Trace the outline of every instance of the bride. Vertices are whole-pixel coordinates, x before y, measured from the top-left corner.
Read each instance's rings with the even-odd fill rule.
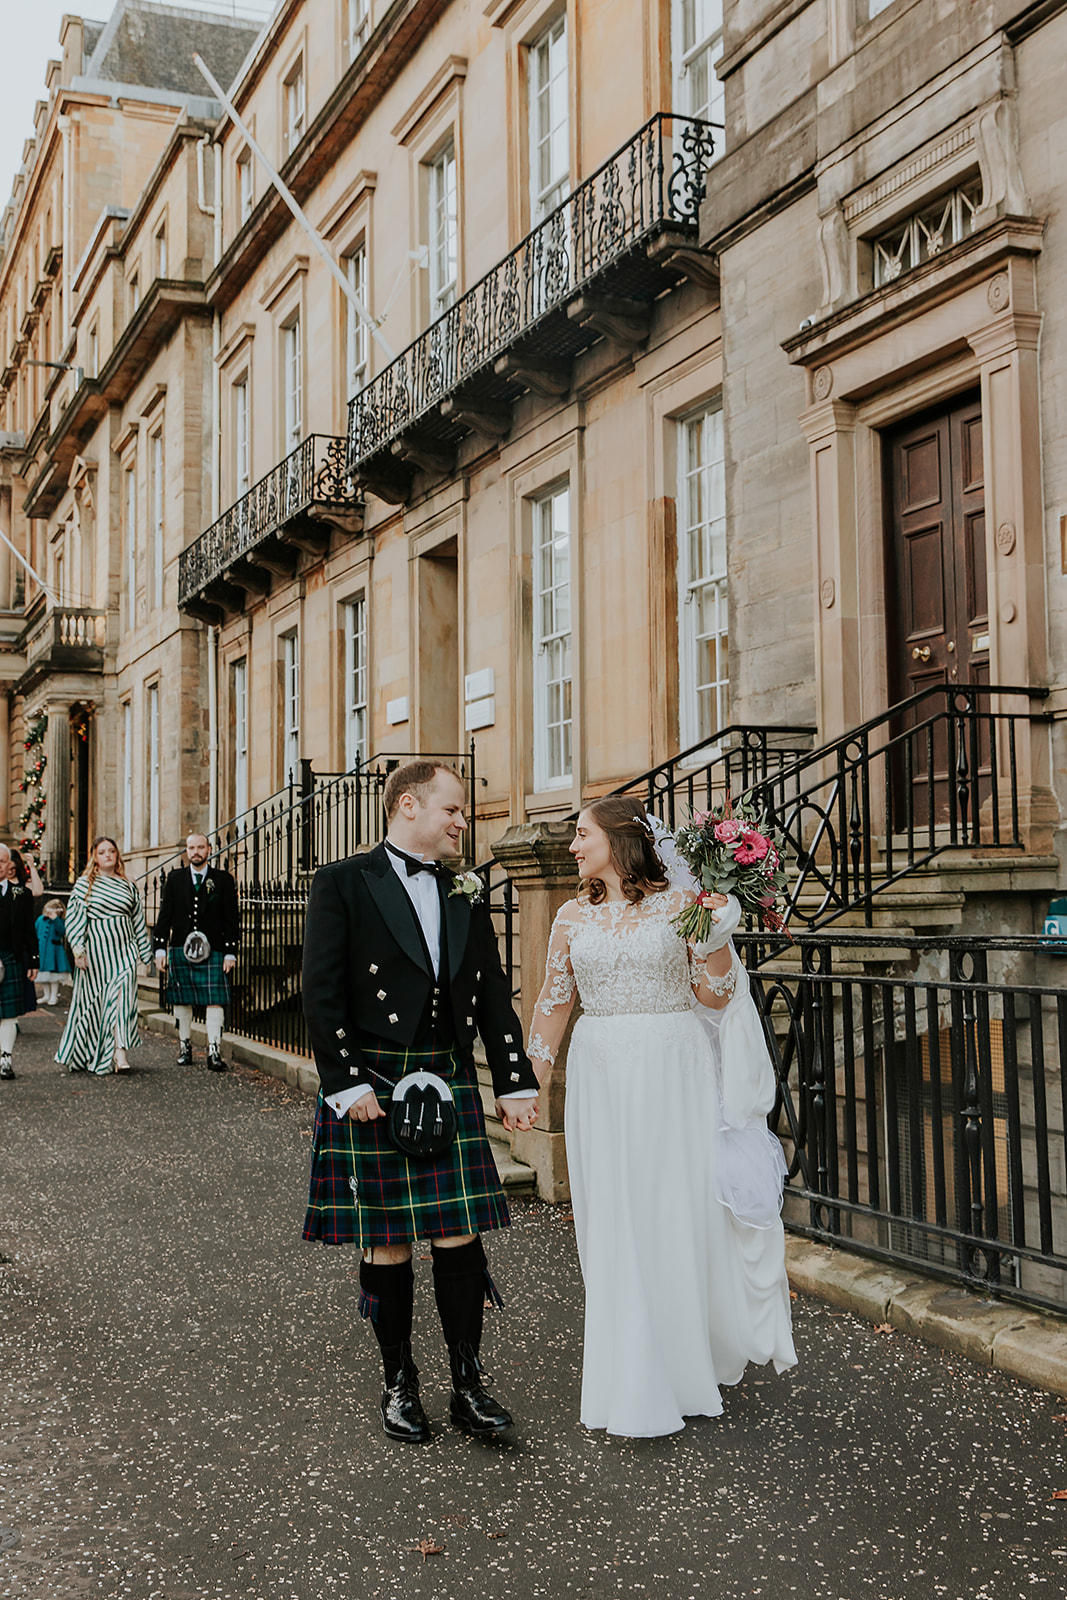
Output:
[[[561,908],[553,924],[544,985],[535,1008],[528,1053],[543,1078],[556,1057],[577,993],[583,1006],[568,1049],[565,1129],[574,1216],[586,1297],[581,1419],[585,1426],[635,1438],[679,1431],[688,1415],[721,1415],[720,1386],[739,1383],[748,1362],[773,1363],[779,1372],[795,1364],[780,1208],[784,1160],[764,1121],[773,1101],[773,1075],[743,969],[730,941],[741,915],[737,900],[716,895],[717,933],[706,945],[686,944],[670,921],[696,897],[694,887],[672,887],[641,804],[629,797],[611,796],[592,802],[580,813],[572,846],[582,883],[578,897]]]

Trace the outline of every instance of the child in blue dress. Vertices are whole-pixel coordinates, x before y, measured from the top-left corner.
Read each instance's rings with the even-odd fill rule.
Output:
[[[71,965],[65,946],[66,933],[63,902],[58,899],[50,899],[44,906],[41,914],[36,920],[36,930],[39,948],[39,969],[37,981],[45,989],[41,999],[45,1005],[55,1006],[58,1002],[60,981],[70,981]]]

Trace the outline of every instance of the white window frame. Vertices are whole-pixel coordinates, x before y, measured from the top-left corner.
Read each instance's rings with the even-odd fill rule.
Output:
[[[237,193],[239,225],[243,226],[251,215],[255,205],[254,182],[254,169],[251,149],[245,148],[237,158]]]
[[[148,685],[146,698],[148,789],[148,844],[150,848],[158,846],[160,842],[160,707],[159,684]]]
[[[124,469],[124,484],[123,507],[125,547],[126,611],[127,626],[133,626],[136,616],[137,560],[137,480],[136,457]]]
[[[675,65],[675,109],[680,114],[724,125],[724,86],[715,74],[715,65],[723,54],[723,0],[672,0],[672,52]],[[722,155],[722,131],[715,138],[715,155]]]
[[[533,528],[533,751],[534,785],[536,793],[570,786],[573,778],[572,557],[571,496],[569,483],[563,483],[534,499],[531,504]]]
[[[686,749],[729,724],[729,622],[723,417],[720,401],[678,420],[678,497],[677,504],[680,745]],[[702,651],[714,643],[715,670],[705,675],[701,670]]]
[[[300,749],[300,666],[299,633],[296,628],[282,636],[282,693],[283,701],[282,732],[282,784],[299,781]]]
[[[531,226],[535,225],[565,200],[570,192],[569,72],[566,14],[561,13],[528,48],[528,90],[529,173]]]
[[[367,325],[350,300],[346,299],[346,400],[350,400],[362,390],[368,380],[369,342]],[[369,307],[366,242],[362,241],[345,257],[345,271],[349,284],[365,306]]]
[[[303,391],[301,318],[297,313],[282,329],[282,359],[283,455],[289,455],[303,440]]]
[[[248,657],[242,657],[233,663],[231,683],[232,687],[234,718],[234,784],[233,805],[235,818],[243,815],[249,808],[249,726],[248,703]]]
[[[306,94],[303,58],[301,57],[284,83],[285,107],[286,155],[291,155],[296,149],[304,135],[306,120]]]
[[[354,61],[366,46],[372,30],[371,0],[347,0],[349,61]]]
[[[368,754],[368,683],[366,595],[361,593],[344,604],[344,678],[345,771],[353,770],[357,761],[365,761]]]
[[[427,214],[429,258],[430,321],[435,320],[453,304],[456,297],[458,277],[458,199],[455,142],[450,138],[427,164]]]
[[[133,805],[133,713],[132,702],[128,700],[123,703],[123,851],[128,853],[132,847]]]
[[[248,374],[244,373],[233,385],[234,411],[234,476],[235,500],[241,499],[251,488],[250,457],[250,391]]]
[[[165,560],[165,463],[163,433],[162,426],[149,437],[149,483],[152,554],[153,601],[156,609],[162,608],[164,600]]]

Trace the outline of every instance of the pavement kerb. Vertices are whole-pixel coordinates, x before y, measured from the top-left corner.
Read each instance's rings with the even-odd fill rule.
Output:
[[[875,1322],[911,1335],[1046,1390],[1067,1396],[1067,1318],[1039,1314],[917,1274],[910,1274],[807,1239],[786,1234],[786,1262],[791,1287]]]

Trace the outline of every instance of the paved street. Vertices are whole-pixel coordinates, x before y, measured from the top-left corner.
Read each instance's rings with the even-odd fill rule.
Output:
[[[62,1074],[51,1060],[60,1024],[53,1016],[26,1019],[13,1082],[0,1085],[0,1597],[47,1600],[86,1595],[175,1600],[506,1595],[568,1597],[804,1596],[839,1600],[1060,1595],[1067,1586],[1067,1503],[1050,1498],[1067,1484],[1065,1402],[805,1299],[795,1302],[800,1368],[784,1380],[755,1370],[727,1398],[726,1416],[665,1440],[629,1442],[588,1435],[577,1423],[581,1296],[572,1227],[567,1216],[530,1201],[516,1206],[513,1229],[491,1247],[514,1359],[499,1360],[501,1323],[491,1323],[486,1352],[498,1386],[521,1420],[513,1443],[474,1444],[448,1427],[446,1373],[425,1263],[417,1287],[424,1400],[441,1433],[422,1450],[388,1444],[377,1429],[378,1370],[370,1334],[356,1319],[355,1257],[300,1243],[312,1104],[287,1086],[240,1069],[219,1077],[174,1066],[174,1040],[151,1036],[130,1077],[91,1081]]]

